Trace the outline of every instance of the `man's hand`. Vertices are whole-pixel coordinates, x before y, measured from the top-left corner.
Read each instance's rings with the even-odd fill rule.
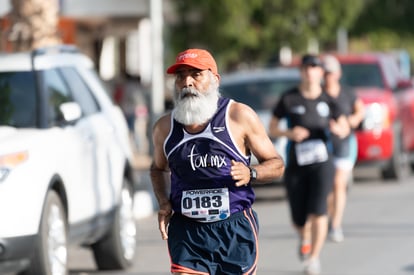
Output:
[[[290,130],[290,134],[286,136],[290,139],[296,142],[301,142],[305,139],[309,137],[310,134],[308,129],[305,128],[301,126],[295,126],[294,128]]]
[[[250,181],[250,169],[246,165],[241,162],[239,162],[232,160],[231,163],[231,173],[232,179],[238,181],[234,184],[238,187],[243,186],[247,186]]]
[[[351,129],[349,124],[345,116],[341,116],[336,120],[330,120],[330,131],[337,136],[342,139],[346,137],[350,134]]]
[[[160,209],[158,212],[158,220],[160,233],[163,240],[167,240],[168,238],[168,232],[167,228],[169,224],[170,219],[172,214],[172,208],[170,203],[169,202],[162,205],[160,205]]]

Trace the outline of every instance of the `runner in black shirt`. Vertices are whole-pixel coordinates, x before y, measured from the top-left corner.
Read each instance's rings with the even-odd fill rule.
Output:
[[[331,240],[335,242],[341,242],[344,238],[342,227],[342,219],[345,208],[347,195],[347,189],[348,181],[352,175],[352,170],[357,158],[357,143],[354,131],[351,131],[350,135],[342,139],[337,137],[333,136],[333,148],[334,162],[336,170],[335,175],[333,189],[328,198],[328,211],[330,223],[329,231],[328,235]],[[342,73],[341,66],[338,60],[333,55],[326,55],[323,59],[325,72],[324,79],[325,80],[324,87],[325,92],[335,99],[343,110],[352,129],[356,129],[360,124],[364,117],[364,103],[357,96],[354,90],[341,84],[340,80]]]
[[[269,133],[271,137],[286,136],[289,140],[287,147],[287,153],[285,179],[292,219],[301,239],[301,255],[308,254],[305,263],[305,271],[309,274],[319,274],[320,270],[319,256],[327,234],[327,197],[332,188],[334,169],[331,153],[331,135],[335,134],[344,138],[349,132],[349,126],[341,108],[334,99],[323,92],[321,85],[323,74],[322,62],[317,55],[306,55],[302,58],[301,71],[302,82],[298,87],[284,93],[273,111],[273,116],[270,124]],[[284,130],[279,128],[279,121],[283,118],[287,119],[288,129]],[[311,236],[305,236],[305,232],[312,232]],[[304,229],[309,226],[311,227],[311,231]],[[303,251],[302,248],[308,248],[308,251]]]

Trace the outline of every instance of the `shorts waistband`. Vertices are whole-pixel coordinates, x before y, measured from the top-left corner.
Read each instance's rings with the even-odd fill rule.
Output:
[[[203,225],[208,224],[219,224],[227,222],[238,219],[241,217],[244,217],[246,211],[247,215],[249,213],[247,212],[254,211],[252,208],[248,208],[231,214],[229,217],[223,220],[216,221],[210,222],[201,222],[183,215],[182,214],[177,212],[173,214],[173,217],[191,223]]]

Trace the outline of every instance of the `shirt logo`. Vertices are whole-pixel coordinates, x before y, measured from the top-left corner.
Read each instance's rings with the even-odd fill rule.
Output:
[[[326,102],[319,102],[316,107],[318,114],[322,117],[328,117],[329,113],[329,107]]]
[[[195,145],[192,146],[190,154],[189,153],[188,157],[190,160],[191,166],[193,171],[200,168],[214,167],[218,167],[219,168],[227,165],[226,161],[225,156],[216,155],[212,155],[207,153],[203,155],[199,154],[195,152]]]
[[[225,129],[225,127],[223,126],[219,126],[221,127],[213,127],[213,132],[215,133],[219,133],[224,131]]]
[[[291,112],[295,114],[299,114],[300,115],[305,114],[306,109],[305,108],[303,105],[298,105],[300,106],[296,106],[292,107]]]

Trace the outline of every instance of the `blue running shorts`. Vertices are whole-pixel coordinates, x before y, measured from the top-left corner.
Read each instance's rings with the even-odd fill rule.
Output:
[[[171,272],[212,275],[245,274],[252,274],[256,271],[258,256],[258,224],[257,215],[253,209],[247,209],[233,214],[228,219],[210,223],[201,223],[177,213],[173,215],[170,221],[168,232],[168,246],[171,262]]]

